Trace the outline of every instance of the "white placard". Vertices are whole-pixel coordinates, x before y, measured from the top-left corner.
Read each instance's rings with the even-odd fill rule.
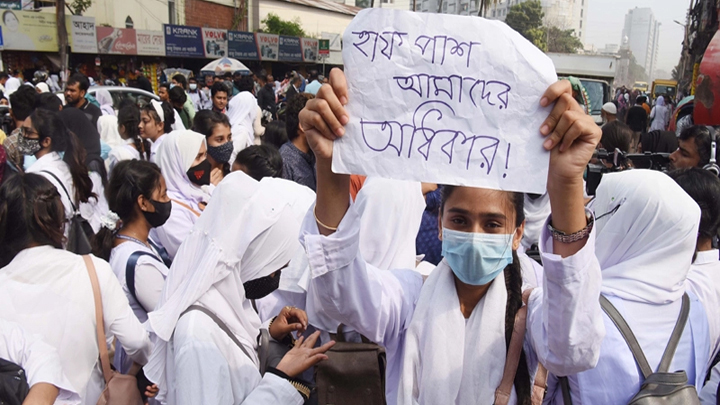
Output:
[[[549,153],[543,149],[539,128],[550,111],[550,107],[541,108],[540,99],[548,86],[557,80],[553,64],[547,56],[504,23],[481,18],[380,9],[364,9],[354,18],[343,34],[343,60],[350,93],[347,108],[350,117],[345,136],[335,142],[333,168],[334,172],[372,175],[400,179],[536,193],[545,193]]]
[[[98,53],[96,28],[95,23],[95,18],[75,15],[71,15],[71,22],[72,51],[75,53]]]
[[[161,31],[155,31],[135,30],[135,36],[137,39],[137,55],[150,55],[165,56],[165,34]]]

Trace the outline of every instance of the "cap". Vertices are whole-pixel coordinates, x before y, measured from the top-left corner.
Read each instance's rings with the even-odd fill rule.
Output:
[[[617,109],[614,103],[610,102],[608,102],[603,105],[602,110],[609,114],[616,115],[617,113]]]

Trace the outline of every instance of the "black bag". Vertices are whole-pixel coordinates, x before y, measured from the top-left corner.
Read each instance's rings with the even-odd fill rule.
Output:
[[[386,405],[385,387],[386,353],[383,347],[370,341],[362,336],[363,343],[345,342],[343,331],[343,325],[339,325],[336,335],[330,334],[336,344],[326,353],[328,359],[319,363],[315,367],[315,381],[317,386],[318,400],[319,405],[343,404],[348,405]]]
[[[0,405],[21,405],[27,396],[29,391],[27,379],[24,369],[16,364],[0,358]]]
[[[70,202],[73,212],[73,216],[70,220],[69,227],[69,231],[66,250],[81,255],[91,254],[92,249],[90,240],[94,234],[92,228],[87,220],[81,216],[74,203],[72,198],[62,182],[50,171],[41,171],[52,176],[64,191]]]
[[[600,301],[602,308],[619,330],[629,347],[644,377],[640,390],[630,401],[627,405],[699,405],[700,401],[694,385],[688,385],[686,371],[667,372],[688,319],[690,304],[688,295],[684,294],[682,300],[682,308],[668,344],[664,352],[657,371],[653,372],[634,334],[622,316],[607,298],[600,296]],[[567,377],[560,377],[560,383],[562,388],[565,405],[572,405]]]

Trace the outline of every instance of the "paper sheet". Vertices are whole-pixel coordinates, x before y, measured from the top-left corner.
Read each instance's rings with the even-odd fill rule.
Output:
[[[502,22],[472,17],[380,9],[364,9],[353,19],[343,35],[343,59],[350,93],[347,108],[350,117],[345,136],[334,143],[333,171],[340,173],[375,175],[389,178],[517,191],[541,194],[545,192],[549,155],[543,148],[539,128],[552,108],[540,108],[539,100],[548,86],[557,80],[553,63],[544,53]]]

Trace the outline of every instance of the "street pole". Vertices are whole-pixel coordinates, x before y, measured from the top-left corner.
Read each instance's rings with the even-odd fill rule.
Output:
[[[60,58],[60,65],[61,77],[63,81],[67,81],[68,57],[68,40],[67,31],[65,23],[65,0],[57,0],[56,5],[56,14],[58,43]]]

